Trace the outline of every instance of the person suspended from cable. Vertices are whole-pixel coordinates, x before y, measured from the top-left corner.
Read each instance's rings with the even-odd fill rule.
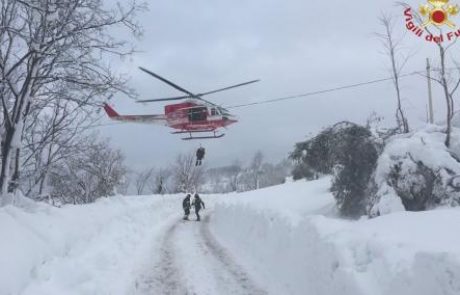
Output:
[[[204,159],[205,153],[205,148],[204,148],[200,145],[201,146],[197,149],[196,154],[196,166],[201,166],[202,164],[202,160]]]

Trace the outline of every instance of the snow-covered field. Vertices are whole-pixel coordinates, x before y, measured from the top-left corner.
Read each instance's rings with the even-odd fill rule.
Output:
[[[348,221],[336,218],[331,194],[327,190],[330,178],[311,182],[300,181],[248,193],[208,196],[203,197],[208,206],[204,213],[205,217],[201,223],[181,221],[181,196],[148,196],[104,199],[90,206],[69,206],[59,209],[30,203],[19,207],[0,208],[0,295],[25,294],[199,294],[323,294],[327,295],[392,294],[460,294],[460,236],[455,232],[460,224],[460,209],[447,209],[418,213],[398,212],[370,220]]]

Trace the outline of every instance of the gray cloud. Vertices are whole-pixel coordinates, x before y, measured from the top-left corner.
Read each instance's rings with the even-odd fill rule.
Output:
[[[120,64],[120,71],[127,72],[132,76],[131,84],[144,99],[179,94],[174,90],[137,70],[137,66],[144,66],[174,81],[187,89],[198,92],[257,78],[262,79],[260,83],[210,97],[215,103],[231,105],[324,89],[389,76],[387,56],[382,55],[379,41],[373,33],[381,30],[378,19],[382,11],[393,13],[398,16],[397,34],[405,33],[401,9],[388,1],[317,1],[295,0],[281,1],[269,0],[235,1],[179,0],[157,0],[150,3],[150,10],[139,16],[146,33],[137,46],[142,52]],[[270,158],[277,160],[286,155],[296,141],[302,140],[308,133],[317,131],[329,124],[345,119],[363,123],[373,110],[385,117],[387,126],[394,123],[395,97],[391,82],[279,103],[233,110],[241,122],[229,129],[225,138],[201,143],[208,149],[207,160],[215,165],[232,163],[235,158],[246,160],[258,149],[265,151]],[[103,133],[111,137],[114,143],[123,150],[132,166],[138,169],[150,166],[162,166],[174,160],[177,153],[194,149],[200,142],[183,142],[164,127],[133,125],[103,127]],[[426,84],[420,76],[403,80],[404,104],[413,125],[420,125],[426,114]],[[408,49],[416,52],[407,67],[407,71],[424,69],[425,57],[434,55],[437,48],[406,33],[405,43]],[[162,104],[139,105],[124,97],[116,97],[113,102],[120,113],[162,113]],[[436,102],[438,119],[443,113],[443,102],[436,88]]]

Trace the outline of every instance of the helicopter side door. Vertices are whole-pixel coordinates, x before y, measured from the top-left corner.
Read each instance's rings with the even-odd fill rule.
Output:
[[[208,112],[206,107],[202,107],[201,106],[197,107],[189,108],[188,113],[189,122],[193,123],[194,122],[206,121],[208,116]]]

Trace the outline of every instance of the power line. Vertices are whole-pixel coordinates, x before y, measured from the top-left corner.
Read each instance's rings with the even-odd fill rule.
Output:
[[[250,103],[237,105],[226,107],[228,109],[232,109],[245,107],[272,103],[300,98],[321,94],[340,91],[342,90],[354,88],[361,87],[368,85],[380,83],[395,79],[392,77],[390,78],[386,78],[375,80],[342,86],[333,88],[316,91],[306,93],[302,94],[284,97],[258,101]],[[420,74],[420,72],[412,72],[404,75],[400,75],[399,78],[403,78]]]

